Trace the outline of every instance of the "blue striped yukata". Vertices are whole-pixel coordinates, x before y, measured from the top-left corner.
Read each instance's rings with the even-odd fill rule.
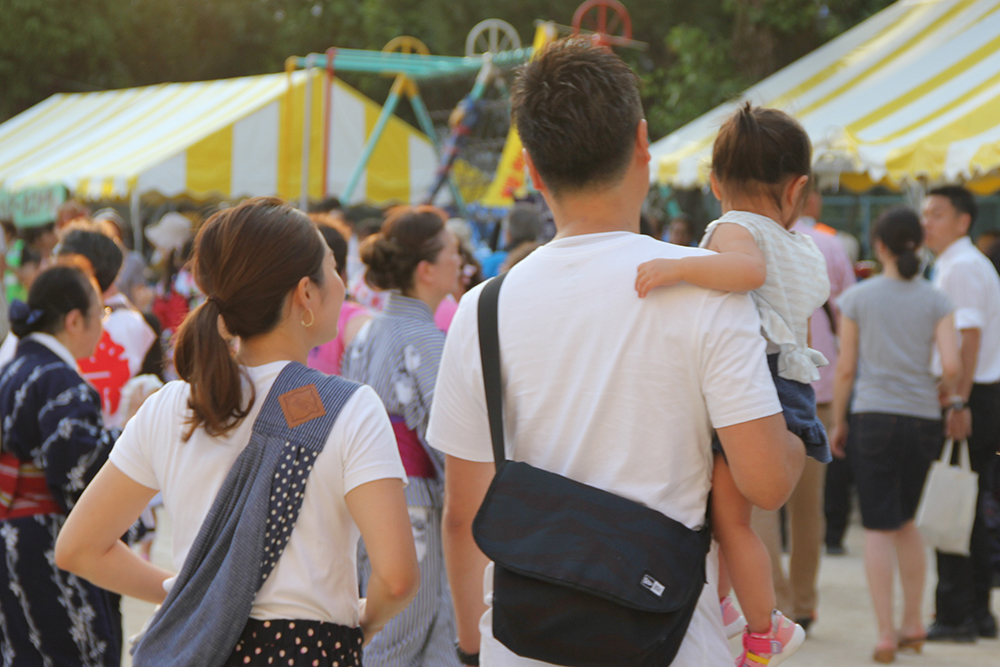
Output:
[[[36,510],[18,511],[18,497],[5,499],[0,533],[0,664],[28,667],[70,666],[93,667],[118,667],[121,660],[121,620],[118,597],[54,565],[54,549],[57,536],[69,511],[106,460],[118,432],[103,429],[101,400],[97,392],[79,374],[70,352],[54,338],[45,334],[32,334],[19,342],[15,358],[0,372],[0,422],[4,454],[13,457],[21,471],[43,471],[48,495]]]
[[[344,356],[343,373],[345,378],[370,385],[382,400],[391,418],[404,420],[407,428],[413,430],[432,461],[436,474],[434,478],[410,476],[405,492],[421,571],[421,586],[417,596],[404,612],[392,620],[364,650],[364,664],[368,667],[459,667],[454,648],[455,634],[453,608],[446,576],[441,539],[444,456],[426,444],[426,432],[445,336],[435,324],[432,310],[421,301],[392,292],[383,312],[365,325],[352,342]],[[363,597],[371,572],[371,567],[362,542],[358,554],[359,581]]]

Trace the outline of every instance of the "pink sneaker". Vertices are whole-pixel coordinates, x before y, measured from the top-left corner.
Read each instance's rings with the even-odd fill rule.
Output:
[[[746,627],[746,619],[733,604],[732,596],[725,596],[720,602],[722,613],[722,619],[727,639],[733,638],[741,634]]]
[[[791,655],[800,647],[806,636],[802,627],[786,618],[779,611],[775,610],[772,615],[771,630],[766,634],[750,633],[748,628],[744,633],[743,640],[744,651],[735,663],[737,667],[759,667],[764,664],[772,667],[781,663]]]

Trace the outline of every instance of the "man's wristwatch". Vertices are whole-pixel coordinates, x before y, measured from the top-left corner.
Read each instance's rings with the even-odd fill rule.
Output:
[[[959,395],[954,395],[949,398],[949,403],[948,405],[950,410],[960,411],[965,409],[967,405],[966,401]]]
[[[480,653],[478,652],[472,654],[464,652],[457,641],[455,643],[455,648],[458,659],[461,664],[475,667],[479,667],[479,661]]]

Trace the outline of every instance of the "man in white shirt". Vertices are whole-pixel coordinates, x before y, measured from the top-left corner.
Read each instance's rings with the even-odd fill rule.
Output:
[[[972,469],[979,474],[980,495],[990,491],[990,467],[996,464],[996,455],[1000,447],[1000,277],[989,260],[975,247],[968,235],[977,213],[976,201],[967,189],[948,185],[930,191],[923,204],[923,221],[926,245],[936,257],[932,275],[934,285],[945,292],[955,305],[955,322],[961,336],[962,373],[955,396],[942,397],[950,432],[968,438]],[[937,552],[938,582],[936,593],[936,620],[927,632],[929,640],[975,641],[976,637],[997,638],[997,622],[990,610],[992,569],[989,539],[979,504],[972,532],[969,558]],[[940,363],[935,355],[934,369],[940,374]]]
[[[712,291],[685,284],[659,289],[641,300],[634,289],[638,264],[655,257],[684,257],[708,252],[663,243],[638,234],[640,212],[649,185],[648,139],[634,74],[618,57],[584,39],[559,41],[523,69],[514,88],[513,109],[531,178],[553,212],[558,235],[510,270],[499,296],[499,336],[503,374],[507,456],[643,503],[694,529],[704,525],[712,468],[711,431],[716,428],[739,488],[754,503],[774,510],[786,500],[802,470],[805,451],[798,440],[790,440],[766,363],[759,318],[748,295]],[[459,658],[466,664],[511,667],[543,665],[515,655],[492,637],[492,612],[484,601],[492,595],[492,569],[472,538],[471,524],[494,474],[478,340],[477,310],[481,286],[463,297],[445,345],[428,432],[428,442],[447,455],[444,545],[456,616]],[[722,626],[717,583],[718,561],[713,549],[706,568],[708,581],[673,665],[689,667],[721,667],[733,664]]]

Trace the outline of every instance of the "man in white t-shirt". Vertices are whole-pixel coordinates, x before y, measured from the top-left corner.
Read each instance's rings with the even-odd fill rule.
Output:
[[[558,232],[553,241],[535,251],[510,271],[499,297],[499,336],[503,371],[507,456],[646,504],[693,529],[704,525],[712,468],[711,431],[717,429],[738,486],[750,501],[774,510],[784,502],[802,471],[802,444],[790,442],[767,365],[758,316],[749,296],[707,290],[684,284],[657,290],[642,300],[634,288],[638,264],[655,257],[683,257],[708,252],[661,243],[637,233],[641,207],[648,190],[650,154],[635,75],[615,54],[578,39],[558,42],[524,68],[515,86],[514,111],[532,181],[551,207]],[[456,615],[460,661],[493,667],[541,665],[513,654],[492,637],[492,615],[483,598],[493,590],[487,560],[474,543],[470,526],[494,473],[478,343],[477,310],[480,287],[463,297],[446,342],[427,435],[429,444],[447,454],[444,544]],[[713,549],[707,567],[708,581],[674,664],[689,667],[729,666],[733,662],[724,636],[717,587],[717,558]]]
[[[969,191],[959,186],[945,186],[930,191],[923,204],[922,218],[926,245],[936,256],[932,277],[934,285],[946,293],[955,305],[955,322],[960,334],[962,371],[955,396],[942,397],[947,408],[948,431],[959,437],[967,437],[972,469],[979,474],[979,488],[981,497],[991,491],[991,470],[1000,446],[1000,278],[991,262],[974,245],[968,235],[977,213],[976,201]],[[973,641],[978,637],[997,638],[997,622],[990,609],[990,597],[993,571],[990,538],[982,513],[983,503],[977,503],[977,514],[971,536],[969,557],[937,552],[938,582],[936,592],[936,617],[928,632],[928,640]],[[940,359],[935,355],[934,370],[940,375]]]

